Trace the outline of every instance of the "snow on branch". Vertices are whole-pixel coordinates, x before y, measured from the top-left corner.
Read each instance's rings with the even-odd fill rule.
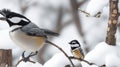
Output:
[[[86,17],[93,17],[100,18],[101,14],[101,12],[99,12],[93,16],[89,15],[91,14],[83,10],[80,9],[78,10],[86,15]]]
[[[101,12],[103,8],[107,5],[108,5],[109,1],[110,0],[90,0],[90,1],[87,6],[86,12],[90,14],[92,16],[93,16],[99,12]]]
[[[90,1],[87,6],[87,8],[88,9],[84,10],[79,9],[79,11],[80,11],[86,15],[88,17],[95,17],[99,18],[101,15],[101,13],[103,9],[107,4],[108,6],[109,0],[90,0]]]

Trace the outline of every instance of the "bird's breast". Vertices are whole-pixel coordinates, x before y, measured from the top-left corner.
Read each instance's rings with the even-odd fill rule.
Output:
[[[74,49],[72,52],[74,56],[74,57],[83,59],[83,55],[80,51],[79,49]]]
[[[30,36],[23,32],[19,29],[20,30],[18,30],[11,32],[10,31],[10,36],[12,40],[16,43],[16,45],[20,46],[22,48],[27,51],[32,51],[33,52],[38,50],[42,47],[45,42],[46,38],[44,37]]]

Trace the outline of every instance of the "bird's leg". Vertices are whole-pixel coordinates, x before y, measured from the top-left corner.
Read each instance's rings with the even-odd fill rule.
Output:
[[[34,52],[36,53],[33,52],[29,53],[31,54],[26,57],[25,56],[25,50],[22,54],[23,61],[25,62],[30,61],[30,57],[34,56],[38,54],[38,51]]]

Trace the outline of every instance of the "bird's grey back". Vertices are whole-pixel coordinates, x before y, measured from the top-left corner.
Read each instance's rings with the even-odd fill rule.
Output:
[[[48,35],[53,36],[57,36],[59,34],[46,29],[42,29],[38,27],[38,26],[33,23],[29,23],[29,24],[21,28],[22,31],[29,35],[34,36],[47,36]]]

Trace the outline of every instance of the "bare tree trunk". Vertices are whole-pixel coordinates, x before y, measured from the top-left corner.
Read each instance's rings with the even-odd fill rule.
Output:
[[[106,39],[106,43],[110,45],[116,45],[116,40],[115,35],[117,28],[118,19],[119,15],[118,10],[118,0],[110,0],[110,11],[108,24],[107,33]]]
[[[0,49],[0,67],[7,67],[5,66],[9,67],[12,67],[12,50],[8,49],[9,50]]]

